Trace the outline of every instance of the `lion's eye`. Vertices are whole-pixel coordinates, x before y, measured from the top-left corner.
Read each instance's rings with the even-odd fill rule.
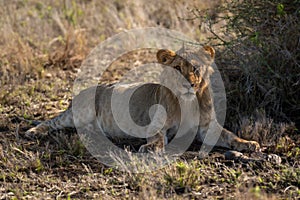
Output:
[[[177,66],[174,67],[176,70],[181,71],[181,67],[177,65]]]
[[[199,69],[195,67],[193,67],[193,71],[196,75],[200,75]]]

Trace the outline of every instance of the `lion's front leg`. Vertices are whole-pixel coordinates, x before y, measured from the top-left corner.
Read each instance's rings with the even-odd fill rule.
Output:
[[[167,143],[166,136],[163,132],[159,131],[157,134],[151,137],[147,138],[147,144],[145,144],[140,147],[138,152],[142,153],[153,152],[163,152],[166,144]]]
[[[249,141],[241,138],[237,136],[233,133],[223,128],[221,133],[220,138],[218,141],[217,146],[226,147],[239,151],[244,152],[252,152],[259,151],[260,149],[260,145],[255,141]]]
[[[248,152],[252,152],[257,151],[260,149],[260,145],[255,141],[250,141],[240,138],[233,133],[222,127],[218,122],[214,121],[212,121],[209,126],[208,128],[201,128],[200,126],[200,130],[197,135],[197,140],[202,140],[200,141],[204,143],[211,146],[216,146],[223,147],[239,151]]]

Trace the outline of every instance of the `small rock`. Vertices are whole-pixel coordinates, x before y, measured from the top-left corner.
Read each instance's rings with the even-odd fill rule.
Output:
[[[233,160],[237,158],[239,158],[244,155],[240,152],[236,151],[230,151],[232,150],[225,152],[224,156],[225,154],[225,159],[228,160]]]
[[[251,154],[251,158],[252,156],[258,158],[260,160],[268,162],[279,165],[279,163],[280,165],[282,161],[281,157],[275,154],[269,154],[261,152],[255,152]]]
[[[52,78],[52,74],[50,73],[46,73],[45,76],[47,78]]]
[[[240,162],[247,163],[251,161],[256,161],[258,160],[249,157],[240,152],[231,150],[226,152],[225,153],[225,159],[230,160],[232,160]]]
[[[281,164],[282,160],[281,157],[275,154],[270,154],[268,155],[267,156],[267,161],[272,162],[270,163],[279,164],[277,165]]]

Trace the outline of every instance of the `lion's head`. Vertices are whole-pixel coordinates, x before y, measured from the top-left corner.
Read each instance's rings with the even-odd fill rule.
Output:
[[[160,64],[171,67],[166,69],[162,77],[162,83],[172,88],[172,91],[176,91],[177,95],[184,99],[190,99],[194,97],[196,93],[201,96],[203,92],[208,88],[209,82],[209,77],[213,71],[211,64],[213,63],[214,59],[215,52],[213,48],[209,46],[205,46],[199,50],[182,48],[176,52],[172,51],[173,50],[162,49],[157,52],[157,59]]]

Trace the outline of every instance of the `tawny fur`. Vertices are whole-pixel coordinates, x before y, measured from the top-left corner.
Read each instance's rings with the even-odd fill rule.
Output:
[[[180,105],[184,104],[190,109],[189,116],[183,116],[186,118],[193,117],[193,112],[196,108],[189,107],[190,102],[196,101],[199,108],[200,115],[198,120],[197,127],[190,127],[198,129],[196,137],[196,140],[203,141],[207,133],[213,135],[218,128],[221,132],[216,145],[240,151],[256,151],[260,148],[258,143],[254,141],[248,141],[240,138],[231,132],[221,127],[216,120],[213,105],[212,96],[209,87],[209,77],[213,72],[211,65],[214,60],[214,48],[206,46],[197,52],[184,49],[175,52],[168,50],[159,50],[157,53],[157,59],[160,64],[174,68],[175,70],[170,70],[166,69],[162,74],[166,77],[175,77],[174,74],[180,72],[187,81],[178,80],[177,78],[163,79],[169,84],[176,88],[176,91],[171,91],[162,85],[154,84],[145,84],[141,88],[139,84],[111,85],[102,85],[84,90],[73,99],[73,108],[76,107],[76,112],[72,111],[72,106],[57,117],[48,121],[42,123],[26,132],[27,135],[38,135],[70,127],[74,129],[76,123],[76,128],[91,125],[95,127],[100,125],[101,130],[104,135],[115,140],[125,140],[131,137],[119,128],[114,119],[111,108],[111,98],[113,90],[117,94],[122,94],[135,90],[130,106],[133,121],[142,126],[149,124],[151,120],[148,112],[151,106],[155,104],[160,104],[165,108],[167,115],[167,119],[162,129],[154,133],[148,132],[151,136],[147,138],[147,144],[141,146],[140,151],[144,152],[150,149],[155,151],[163,149],[170,139],[175,136],[181,121],[182,114]],[[188,126],[192,126],[187,120],[183,121]],[[216,130],[209,130],[211,123]],[[131,127],[125,127],[129,131]]]

